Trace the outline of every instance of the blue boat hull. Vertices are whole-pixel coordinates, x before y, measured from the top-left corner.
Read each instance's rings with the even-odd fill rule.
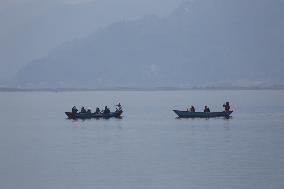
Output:
[[[106,119],[111,118],[121,118],[121,116],[123,112],[124,111],[114,111],[116,112],[106,113],[108,114],[100,113],[99,114],[93,113],[79,113],[65,112],[65,113],[69,119],[90,119],[94,118],[97,119],[102,118]]]
[[[229,118],[233,111],[223,112],[192,112],[186,111],[172,110],[181,118],[205,118],[222,117]]]

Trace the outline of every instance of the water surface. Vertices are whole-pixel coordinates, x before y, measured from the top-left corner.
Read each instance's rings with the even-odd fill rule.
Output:
[[[284,182],[284,91],[222,91],[131,91],[59,92],[8,92],[0,93],[0,188],[7,189],[19,188],[24,189],[124,189],[170,189],[174,188],[183,189],[193,188],[200,189],[208,188],[217,189],[223,188],[238,189],[242,188],[275,189],[283,189]],[[94,108],[100,106],[109,105],[113,110],[113,104],[122,102],[125,111],[123,119],[73,121],[67,119],[63,112],[71,110],[74,105]],[[202,110],[204,105],[208,105],[212,111],[222,110],[222,105],[227,99],[231,102],[234,110],[233,117],[229,120],[221,118],[205,119],[177,119],[171,109],[183,109],[194,104],[197,110]]]

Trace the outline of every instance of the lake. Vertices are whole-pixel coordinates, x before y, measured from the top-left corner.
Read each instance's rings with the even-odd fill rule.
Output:
[[[188,91],[101,91],[79,92],[0,92],[0,99],[0,188],[7,189],[154,189],[218,189],[222,188],[237,189],[255,188],[260,189],[284,189],[284,90],[190,90]],[[68,120],[63,112],[68,111],[75,105],[79,108],[83,105],[94,110],[96,106],[103,108],[106,104],[113,110],[118,101],[122,104],[124,110],[123,119],[93,120]],[[234,112],[231,119],[218,118],[206,119],[177,119],[172,109],[185,109],[191,105],[195,105],[197,111],[202,111],[205,104],[213,111],[223,111],[222,104],[226,101],[230,101]]]

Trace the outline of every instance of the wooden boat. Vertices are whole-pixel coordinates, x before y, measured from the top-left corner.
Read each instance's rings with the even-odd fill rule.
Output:
[[[222,117],[229,118],[233,111],[232,111],[224,112],[226,111],[220,112],[194,112],[186,111],[172,110],[181,118],[205,118]]]
[[[106,119],[111,118],[121,118],[121,116],[123,112],[122,110],[116,110],[118,111],[107,113],[79,113],[65,112],[65,113],[69,119],[91,119],[93,118],[98,119],[102,118]]]

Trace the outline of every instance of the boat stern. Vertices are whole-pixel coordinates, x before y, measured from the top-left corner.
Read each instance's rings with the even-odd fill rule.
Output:
[[[123,112],[122,110],[118,110],[120,111],[116,111],[115,114],[116,114],[115,117],[120,118]]]
[[[233,112],[234,111],[230,111],[226,112],[226,116],[224,117],[229,118],[232,116],[230,116]]]

